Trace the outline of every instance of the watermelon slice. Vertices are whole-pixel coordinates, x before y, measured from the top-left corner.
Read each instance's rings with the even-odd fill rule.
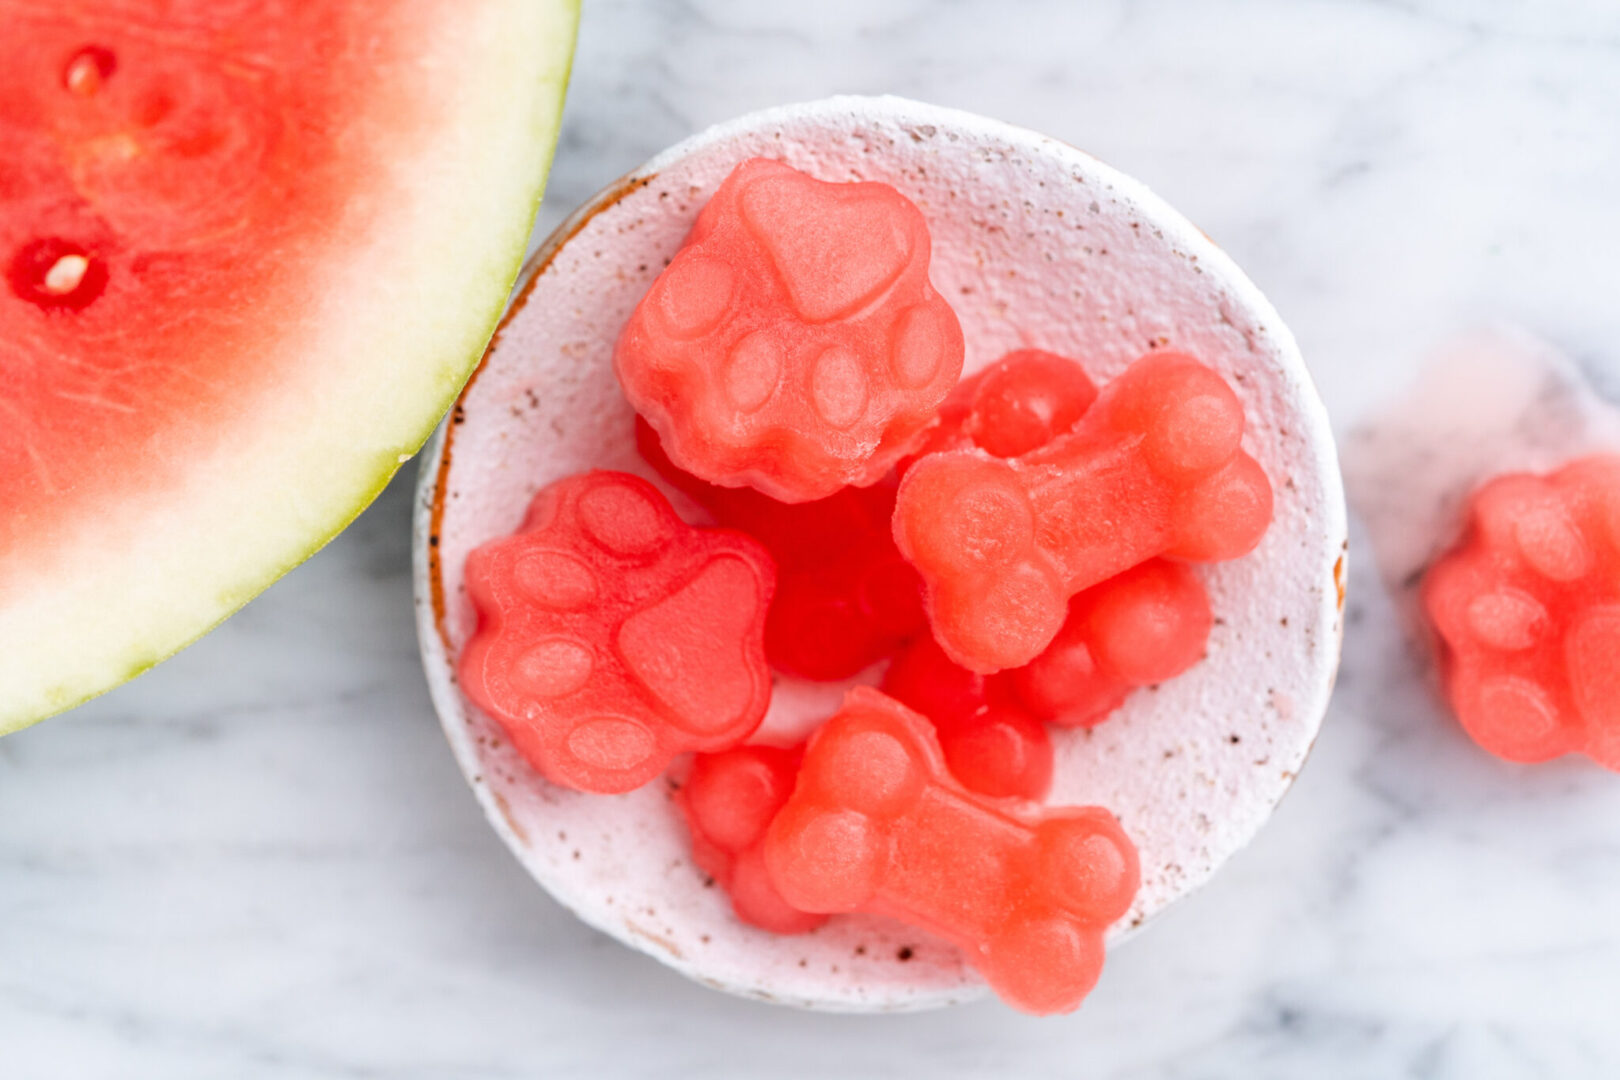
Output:
[[[0,0],[0,433],[0,733],[23,726],[123,682],[197,637],[339,532],[420,445],[480,357],[517,272],[554,146],[579,12],[575,0],[325,0],[265,6],[249,0]]]

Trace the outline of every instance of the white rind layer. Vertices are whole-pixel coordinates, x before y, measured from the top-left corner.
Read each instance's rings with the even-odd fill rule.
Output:
[[[538,487],[591,466],[651,474],[632,449],[630,411],[614,382],[609,356],[620,326],[726,172],[751,154],[779,157],[826,180],[873,179],[893,183],[923,209],[934,237],[932,277],[963,320],[969,373],[1017,346],[1038,346],[1081,358],[1096,376],[1111,377],[1151,345],[1187,349],[1224,371],[1244,401],[1250,423],[1245,442],[1277,487],[1277,522],[1251,557],[1203,570],[1219,620],[1205,661],[1186,676],[1135,696],[1095,733],[1058,732],[1054,803],[1100,803],[1116,811],[1140,849],[1145,879],[1134,909],[1113,932],[1115,942],[1203,882],[1263,825],[1304,761],[1325,710],[1339,656],[1346,521],[1330,426],[1291,336],[1265,298],[1209,240],[1137,182],[1062,143],[996,121],[894,98],[844,98],[767,110],[709,130],[672,148],[600,195],[561,226],[530,266],[534,274],[452,417],[425,455],[415,524],[419,630],[430,687],[454,753],[498,833],[540,884],[587,922],[710,986],[742,995],[824,1010],[901,1012],[978,997],[983,987],[953,948],[890,921],[841,917],[809,936],[778,937],[741,925],[695,867],[666,782],[613,798],[567,792],[538,779],[456,687],[452,659],[474,626],[461,569],[472,547],[513,530]],[[778,678],[764,738],[802,731],[833,711],[843,689]]]
[[[329,540],[362,510],[426,438],[481,355],[519,268],[555,144],[578,16],[577,0],[481,0],[477,4],[449,5],[419,74],[433,89],[439,127],[425,134],[415,159],[376,163],[389,172],[388,201],[373,208],[385,225],[311,287],[323,299],[299,326],[268,328],[262,363],[289,373],[273,392],[251,396],[216,444],[168,448],[169,457],[190,456],[187,471],[168,487],[100,509],[78,535],[40,559],[26,579],[11,574],[0,607],[0,734],[24,726],[126,681],[198,637]],[[295,355],[324,358],[322,363],[286,362]]]

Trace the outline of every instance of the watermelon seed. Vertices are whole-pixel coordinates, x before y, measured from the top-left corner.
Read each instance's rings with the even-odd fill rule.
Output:
[[[116,56],[109,49],[93,45],[84,47],[69,60],[63,72],[63,85],[71,93],[80,97],[91,97],[97,94],[106,80],[113,74],[117,66]]]
[[[43,280],[44,291],[55,296],[64,296],[71,293],[79,287],[83,280],[89,265],[89,259],[83,254],[70,254],[59,257],[46,273]]]
[[[11,262],[7,275],[14,294],[43,308],[82,309],[97,298],[105,288],[108,280],[108,271],[104,262],[96,259],[84,247],[59,238],[49,237],[34,240],[19,250]]]

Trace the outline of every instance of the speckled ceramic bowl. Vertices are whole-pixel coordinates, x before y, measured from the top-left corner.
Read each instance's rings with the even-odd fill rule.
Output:
[[[1119,714],[1092,732],[1054,730],[1057,761],[1052,803],[1100,803],[1115,811],[1140,849],[1144,880],[1133,910],[1112,932],[1115,943],[1200,885],[1263,825],[1305,761],[1325,710],[1339,657],[1346,529],[1341,483],[1327,418],[1291,336],[1265,298],[1210,240],[1140,184],[1066,144],[992,120],[900,99],[846,97],[760,112],[691,137],[601,192],[556,230],[537,255],[483,364],[424,456],[415,524],[417,604],[424,666],[452,750],[497,832],[542,886],[591,925],[715,988],[810,1008],[855,1011],[915,1010],[966,1000],[984,992],[973,971],[950,945],[887,920],[840,916],[808,936],[776,937],[735,921],[724,894],[693,866],[669,781],[622,796],[578,795],[541,780],[457,688],[453,661],[475,625],[461,575],[469,550],[516,527],[533,492],[559,477],[597,466],[655,476],[634,453],[631,412],[615,383],[610,360],[615,338],[634,305],[679,245],[702,205],[735,163],[755,154],[780,158],[825,180],[884,180],[907,194],[927,215],[933,238],[932,280],[957,309],[965,333],[967,373],[1022,345],[1080,357],[1099,380],[1113,376],[1145,350],[1170,346],[1196,354],[1228,376],[1248,410],[1246,443],[1276,487],[1277,519],[1258,550],[1242,560],[1202,569],[1217,617],[1206,660],[1181,678],[1132,696]],[[804,731],[833,710],[844,688],[778,678],[763,737]],[[670,492],[693,521],[701,512]]]

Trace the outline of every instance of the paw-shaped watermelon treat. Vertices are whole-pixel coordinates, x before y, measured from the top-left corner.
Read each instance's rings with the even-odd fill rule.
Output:
[[[881,691],[933,722],[948,767],[955,778],[972,791],[993,796],[1040,800],[1050,789],[1054,764],[1053,747],[1045,725],[1017,701],[999,676],[989,677],[966,670],[950,660],[929,634],[923,634],[894,656],[881,684]]]
[[[736,532],[689,527],[676,516],[667,499],[645,480],[628,474],[598,471],[563,479],[538,493],[518,534],[482,545],[468,557],[465,581],[480,621],[458,664],[466,694],[501,724],[516,747],[535,768],[556,783],[585,792],[622,792],[636,788],[662,772],[675,754],[692,750],[720,750],[741,742],[757,727],[769,702],[770,678],[763,653],[763,627],[775,580],[772,558],[755,540]]]
[[[1442,643],[1442,665],[1450,701],[1467,733],[1483,748],[1509,761],[1536,762],[1577,751],[1610,769],[1620,770],[1620,456],[1600,456],[1578,460],[1546,476],[1511,473],[1488,482],[1471,499],[1464,538],[1428,570],[1422,588],[1424,606]]]
[[[877,691],[863,687],[850,691],[841,710],[810,738],[795,790],[765,835],[765,861],[772,880],[787,903],[804,910],[830,913],[860,911],[890,915],[956,943],[1004,1001],[1038,1015],[1075,1009],[1097,981],[1104,960],[1103,931],[1127,912],[1140,882],[1136,850],[1111,813],[1097,806],[1036,811],[970,792],[950,776],[929,721]]]
[[[1152,559],[1072,597],[1068,617],[1051,645],[1026,666],[1003,673],[1024,706],[1036,717],[1065,726],[1095,726],[1121,705],[1132,689],[1157,684],[1181,674],[1202,659],[1213,619],[1206,589],[1190,566],[1164,559]]]
[[[953,660],[973,670],[989,672],[1027,664],[1049,645],[1063,625],[1070,596],[1156,556],[1211,562],[1243,556],[1259,542],[1272,517],[1272,489],[1258,463],[1239,448],[1245,420],[1241,404],[1219,374],[1184,354],[1156,353],[1140,359],[1105,388],[1071,432],[1020,458],[1001,460],[973,450],[933,454],[916,461],[902,479],[894,520],[897,543],[925,578],[933,633]]]
[[[677,797],[691,833],[694,859],[699,868],[713,877],[729,894],[736,915],[745,922],[781,934],[803,933],[822,924],[828,916],[793,909],[781,896],[767,874],[763,859],[763,843],[766,829],[793,791],[803,747],[742,746],[712,754],[695,754],[692,768]]]
[[[755,157],[737,166],[703,210],[685,244],[638,304],[615,347],[614,367],[629,402],[656,428],[671,459],[682,469],[722,487],[750,485],[784,503],[822,499],[846,485],[871,485],[913,448],[960,374],[964,344],[956,316],[928,281],[930,238],[918,207],[886,183],[824,183],[779,162]]]

